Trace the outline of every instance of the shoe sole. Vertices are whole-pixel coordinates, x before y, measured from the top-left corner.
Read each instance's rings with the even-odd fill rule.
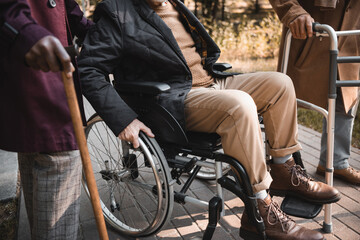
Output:
[[[334,172],[333,175],[333,177],[341,180],[347,183],[354,184],[352,185],[360,186],[360,183],[355,182],[351,181],[347,178],[341,175],[339,175]],[[316,174],[317,174],[321,176],[325,177],[325,173],[324,171],[316,170]]]
[[[260,235],[260,234],[250,231],[243,229],[245,228],[240,227],[239,236],[245,240],[264,240],[263,236]],[[267,240],[271,240],[270,238],[266,238]]]
[[[239,236],[245,240],[264,240],[264,239],[260,234],[256,233],[246,230],[241,227],[240,228]],[[270,238],[266,237],[266,240],[273,240]],[[322,240],[326,240],[325,236]]]
[[[334,203],[340,200],[341,198],[340,194],[339,194],[335,196],[330,199],[323,200],[317,199],[313,199],[305,197],[295,192],[290,191],[278,190],[270,189],[270,195],[273,196],[277,196],[284,197],[287,195],[300,198],[311,203],[322,204],[327,204]]]

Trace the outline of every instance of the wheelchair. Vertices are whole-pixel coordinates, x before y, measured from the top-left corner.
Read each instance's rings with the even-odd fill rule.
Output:
[[[115,89],[133,110],[138,114],[138,118],[148,126],[155,133],[155,138],[150,138],[141,132],[139,136],[140,147],[135,149],[130,143],[121,140],[113,134],[100,117],[96,113],[89,118],[85,132],[100,198],[101,205],[105,219],[111,226],[124,235],[132,237],[145,237],[155,234],[164,226],[171,215],[174,203],[187,204],[192,204],[208,209],[209,213],[208,225],[203,235],[203,239],[211,239],[220,217],[224,215],[223,188],[227,189],[242,200],[250,220],[257,230],[257,239],[266,239],[264,223],[259,213],[255,196],[247,174],[243,166],[235,159],[223,153],[220,136],[215,133],[185,132],[172,115],[164,108],[155,102],[158,94],[169,90],[169,85],[158,82],[122,82],[114,84]],[[187,191],[196,177],[216,180],[216,195],[207,202],[187,195]],[[228,69],[229,65],[220,64],[215,66],[221,71]],[[188,178],[182,183],[179,178],[184,174],[188,174]],[[177,191],[173,190],[175,184],[181,184],[181,189]],[[83,185],[88,195],[86,180],[83,175]]]

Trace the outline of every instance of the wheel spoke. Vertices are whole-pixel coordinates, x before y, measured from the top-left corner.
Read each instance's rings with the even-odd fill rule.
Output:
[[[117,138],[101,119],[97,117],[90,121],[85,131],[87,134],[88,144],[94,169],[95,178],[98,188],[105,220],[123,234],[135,237],[139,237],[150,234],[158,230],[168,218],[173,202],[173,191],[172,186],[168,186],[166,180],[170,175],[168,167],[164,168],[165,159],[161,159],[158,154],[153,152],[149,147],[150,141],[146,142],[141,140],[140,148],[134,150],[126,143]],[[83,180],[84,186],[87,190],[86,179]],[[154,193],[154,188],[161,193]],[[129,160],[129,165],[124,161]]]

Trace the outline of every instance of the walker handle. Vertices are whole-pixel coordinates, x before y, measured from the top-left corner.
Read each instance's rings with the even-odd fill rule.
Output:
[[[318,23],[320,22],[313,22],[312,25],[313,32],[322,32],[322,30],[318,30],[317,26],[322,24]]]

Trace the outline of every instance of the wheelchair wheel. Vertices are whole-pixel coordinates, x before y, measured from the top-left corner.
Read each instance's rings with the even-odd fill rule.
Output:
[[[99,116],[93,115],[88,122],[85,132],[87,138],[89,151],[100,199],[102,210],[107,223],[123,234],[134,237],[141,237],[150,235],[156,233],[165,223],[171,214],[173,206],[173,186],[169,183],[171,179],[169,168],[163,154],[156,141],[141,133],[139,137],[140,147],[134,150],[131,145],[126,142],[122,141],[114,135]],[[83,175],[83,185],[87,194],[90,198],[84,174]]]

